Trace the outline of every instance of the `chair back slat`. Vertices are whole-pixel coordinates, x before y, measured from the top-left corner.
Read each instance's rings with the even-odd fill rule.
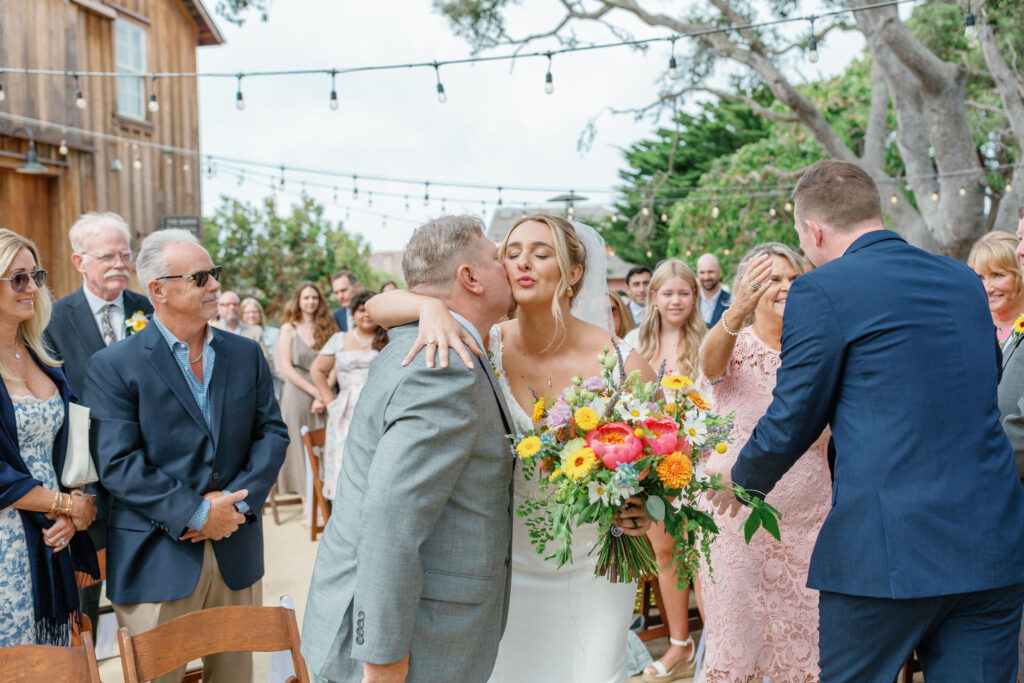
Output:
[[[125,628],[119,629],[119,640],[126,682],[151,680],[196,659],[225,652],[269,652],[290,650],[294,660],[302,661],[299,651],[300,644],[294,612],[287,608],[232,606],[206,609],[181,616],[142,634],[131,636]],[[304,683],[309,680],[307,675],[299,679]]]
[[[100,683],[99,671],[91,636],[88,632],[81,633],[82,645],[73,647],[65,647],[28,645],[0,648],[0,678],[11,683],[51,683],[56,680],[65,683]]]

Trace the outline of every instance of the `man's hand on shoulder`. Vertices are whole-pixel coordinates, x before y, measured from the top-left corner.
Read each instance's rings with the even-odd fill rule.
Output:
[[[364,672],[363,683],[404,683],[408,675],[409,663],[409,655],[407,654],[403,659],[393,663],[381,665],[377,664],[364,663]]]

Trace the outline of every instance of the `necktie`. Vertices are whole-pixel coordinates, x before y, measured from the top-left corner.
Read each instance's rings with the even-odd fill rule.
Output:
[[[112,304],[108,304],[103,307],[103,313],[101,323],[101,330],[104,343],[108,346],[116,341],[116,337],[111,322],[111,311],[115,306]]]

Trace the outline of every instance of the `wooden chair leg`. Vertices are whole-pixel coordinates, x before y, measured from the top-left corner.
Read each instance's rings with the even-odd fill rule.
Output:
[[[310,527],[311,541],[316,541],[318,529],[318,498],[317,493],[314,489],[313,495],[313,499],[310,503],[311,511],[311,523]]]

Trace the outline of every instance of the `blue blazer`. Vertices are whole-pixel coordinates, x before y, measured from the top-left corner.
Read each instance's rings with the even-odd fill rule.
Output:
[[[339,328],[339,330],[343,332],[348,331],[346,311],[348,310],[344,307],[341,307],[334,311],[333,314],[334,319]]]
[[[850,595],[900,599],[961,593],[1007,586],[1024,581],[1024,492],[1016,475],[1012,450],[1000,423],[997,395],[1000,357],[985,293],[977,275],[959,262],[914,248],[893,232],[879,230],[859,237],[841,257],[797,278],[790,291],[784,316],[781,361],[772,403],[740,453],[732,471],[734,483],[766,493],[830,424],[836,451],[831,510],[820,533],[811,559],[808,587]]]
[[[722,289],[719,296],[712,314],[711,320],[707,324],[708,329],[712,328],[720,319],[724,311],[728,309],[731,303],[731,294],[723,289]]]
[[[263,576],[263,554],[261,509],[283,463],[289,439],[275,399],[268,365],[258,344],[239,335],[213,329],[214,368],[210,384],[212,426],[208,426],[168,346],[155,324],[93,355],[87,363],[85,384],[101,480],[112,496],[108,524],[107,595],[114,604],[170,601],[189,596],[196,586],[202,565],[204,544],[177,540],[209,491],[249,489],[247,522],[229,537],[212,543],[225,583],[235,591],[249,586]]]

